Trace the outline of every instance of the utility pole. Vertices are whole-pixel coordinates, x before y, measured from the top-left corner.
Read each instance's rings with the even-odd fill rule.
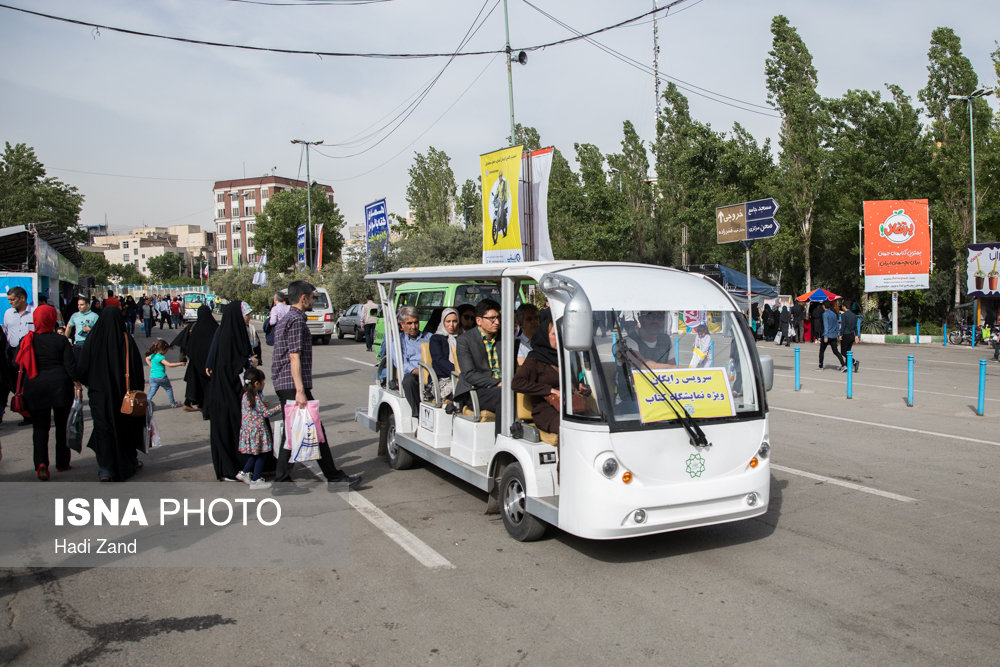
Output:
[[[659,120],[660,94],[660,80],[658,66],[659,57],[658,26],[657,16],[654,12],[653,19],[653,51],[654,97],[654,128],[656,127]],[[658,9],[657,0],[653,0],[654,9]]]
[[[510,145],[515,145],[515,124],[513,94],[512,81],[511,52],[509,33],[508,6],[507,0],[504,0],[504,16],[505,24],[506,46],[505,44],[509,100],[510,122]]]
[[[306,266],[309,267],[310,240],[312,236],[311,209],[311,184],[309,154],[309,147],[312,145],[320,145],[324,143],[324,140],[312,141],[293,139],[291,144],[301,144],[305,145],[306,153],[307,179],[307,229],[306,252]]]

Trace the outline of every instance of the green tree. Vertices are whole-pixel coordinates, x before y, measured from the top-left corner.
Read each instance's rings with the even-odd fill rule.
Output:
[[[578,241],[579,224],[584,208],[584,197],[579,175],[574,172],[565,156],[557,148],[553,153],[553,160],[550,174],[548,212],[550,238],[555,259],[578,259],[582,257]]]
[[[153,279],[160,282],[164,282],[171,278],[178,277],[183,268],[183,256],[175,253],[165,252],[164,254],[150,258],[147,262],[147,267]]]
[[[343,265],[343,270],[333,273],[330,278],[330,290],[333,309],[338,310],[343,310],[356,303],[363,303],[370,296],[377,301],[377,290],[374,283],[363,279],[367,273],[365,247],[359,245],[351,248]],[[383,262],[382,266],[389,270],[389,265]]]
[[[94,276],[97,283],[101,284],[106,283],[110,264],[102,253],[86,251],[80,251],[83,258],[83,263],[79,270],[80,276]]]
[[[456,212],[463,220],[466,229],[482,229],[482,189],[478,178],[475,182],[471,179],[467,179],[462,186],[458,200],[458,205]]]
[[[130,263],[124,264],[110,264],[107,270],[106,281],[120,284],[141,284],[147,282],[147,277],[140,273],[136,267]]]
[[[804,42],[785,16],[773,17],[771,29],[773,37],[772,47],[765,65],[767,79],[768,101],[781,115],[779,142],[780,147],[778,184],[780,188],[779,202],[786,211],[787,217],[795,222],[802,248],[806,291],[812,287],[812,266],[811,251],[816,203],[820,196],[826,171],[826,156],[822,147],[822,140],[829,122],[827,111],[816,89],[818,80],[811,56]]]
[[[643,256],[643,250],[655,234],[653,227],[652,212],[652,187],[648,180],[649,162],[646,148],[631,122],[626,120],[623,124],[622,152],[606,156],[608,163],[612,170],[612,188],[618,188],[617,215],[625,221],[625,225],[633,230],[632,236],[634,244],[630,254],[633,259]]]
[[[950,28],[939,27],[932,32],[928,58],[928,84],[919,94],[920,99],[926,106],[926,112],[931,120],[931,135],[935,143],[932,162],[938,177],[938,196],[940,203],[932,206],[932,215],[940,227],[948,230],[956,259],[964,255],[964,246],[972,240],[972,206],[970,182],[969,136],[970,126],[968,103],[963,100],[949,100],[950,95],[968,95],[979,88],[978,78],[968,58],[962,53],[961,40]],[[983,98],[972,99],[972,108],[976,153],[981,156],[988,153],[988,143],[992,137],[990,130],[992,113],[988,104]],[[963,280],[964,261],[954,261],[955,281],[954,304],[960,303]],[[988,185],[982,189],[977,187],[977,206],[981,205],[983,196],[988,195]]]
[[[393,244],[391,251],[391,261],[394,266],[401,267],[432,266],[478,263],[482,255],[482,232],[480,227],[472,227],[465,229],[451,225],[437,225],[425,228],[415,227]]]
[[[455,201],[456,187],[454,175],[450,165],[450,159],[446,153],[430,146],[425,156],[416,152],[413,163],[409,169],[410,182],[406,192],[406,199],[413,214],[416,226],[443,225],[449,223],[452,217],[452,207]]]
[[[22,143],[13,146],[5,141],[5,148],[0,163],[0,226],[4,227],[41,222],[50,222],[65,233],[72,239],[82,243],[87,240],[86,230],[79,228],[77,224],[84,197],[76,188],[46,175],[45,167],[38,160],[33,149]]]
[[[248,295],[255,291],[256,287],[252,282],[256,267],[246,266],[232,268],[225,272],[221,271],[212,274],[209,279],[209,285],[217,296],[229,301],[246,299],[249,303]]]
[[[254,247],[259,255],[266,250],[268,254],[268,270],[280,272],[292,269],[297,257],[297,230],[299,226],[307,223],[307,192],[305,187],[276,193],[271,196],[262,213],[256,214],[256,226],[254,232]],[[323,264],[338,263],[343,241],[341,230],[344,220],[336,203],[329,201],[327,191],[314,184],[311,193],[312,222],[314,227],[323,223]]]

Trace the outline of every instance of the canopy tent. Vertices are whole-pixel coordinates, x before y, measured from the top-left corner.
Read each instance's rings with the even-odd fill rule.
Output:
[[[739,308],[745,312],[748,310],[746,294],[746,274],[725,266],[717,264],[703,264],[701,265],[686,265],[678,267],[685,271],[704,274],[717,282],[724,287],[736,303]],[[755,279],[751,277],[751,301],[759,306],[767,299],[775,298],[779,295],[776,287]]]

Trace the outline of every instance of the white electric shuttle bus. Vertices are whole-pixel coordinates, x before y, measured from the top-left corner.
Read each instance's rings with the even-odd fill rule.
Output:
[[[488,511],[499,511],[509,533],[517,540],[539,539],[549,525],[584,538],[615,539],[746,519],[767,512],[770,480],[768,421],[766,395],[773,378],[773,360],[759,356],[744,317],[727,293],[709,278],[672,269],[638,264],[560,261],[417,268],[367,276],[378,283],[389,343],[385,375],[370,387],[367,407],[356,409],[356,420],[380,434],[379,451],[394,469],[409,468],[417,457],[489,493]],[[396,314],[392,311],[395,289],[411,281],[450,283],[479,282],[499,286],[501,297],[501,401],[499,435],[490,414],[480,411],[473,393],[471,405],[457,406],[440,396],[426,352],[420,375],[428,387],[415,419],[398,382],[402,358]],[[530,400],[507,389],[515,373],[513,310],[531,284],[546,297],[555,323],[562,403],[559,434],[546,434],[531,423]]]

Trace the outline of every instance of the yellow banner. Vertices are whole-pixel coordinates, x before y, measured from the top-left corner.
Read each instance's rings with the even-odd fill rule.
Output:
[[[518,197],[520,173],[523,146],[517,146],[481,155],[481,175],[483,187],[483,263],[502,263],[523,261],[523,253],[520,233]]]
[[[723,368],[713,367],[702,369],[676,369],[652,371],[633,370],[633,380],[639,405],[640,419],[644,423],[674,420],[677,418],[667,401],[672,401],[670,396],[671,391],[678,401],[673,404],[678,410],[683,409],[694,418],[706,418],[735,416],[735,406],[729,381]]]

